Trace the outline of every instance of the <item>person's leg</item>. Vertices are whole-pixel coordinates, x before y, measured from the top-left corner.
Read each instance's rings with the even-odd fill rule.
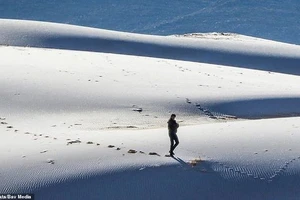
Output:
[[[179,144],[179,140],[177,135],[175,134],[174,133],[173,140],[175,141],[175,145],[174,145],[173,146],[173,152],[174,150]],[[173,145],[174,143],[173,141]]]
[[[169,153],[172,154],[173,154],[173,153],[174,147],[173,149],[174,144],[174,140],[170,135],[170,149]]]

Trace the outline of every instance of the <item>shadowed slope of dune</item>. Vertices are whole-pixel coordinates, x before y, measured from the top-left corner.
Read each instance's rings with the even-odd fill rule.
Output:
[[[151,169],[140,171],[135,171],[118,173],[108,176],[97,176],[84,180],[74,180],[68,183],[63,183],[44,188],[35,193],[37,198],[42,199],[83,199],[87,197],[87,194],[94,194],[89,196],[89,199],[150,199],[209,199],[239,200],[266,199],[292,199],[300,194],[297,186],[300,182],[299,177],[291,176],[287,176],[282,179],[282,182],[268,183],[252,180],[239,181],[225,180],[215,174],[204,173],[200,174],[192,171],[181,173],[177,166],[172,167],[164,167]],[[183,183],[186,187],[181,187]],[[277,188],[281,188],[279,192]],[[289,191],[285,193],[281,191]]]
[[[207,107],[211,112],[215,111],[229,115],[235,116],[241,118],[256,119],[260,118],[279,117],[284,117],[299,116],[300,112],[300,98],[298,97],[293,98],[293,97],[288,98],[287,96],[282,98],[265,98],[255,99],[235,100],[226,102],[220,102],[216,104],[207,105]]]
[[[280,181],[276,181],[269,183],[260,180],[248,179],[240,180],[226,179],[221,177],[219,173],[215,172],[200,172],[193,168],[189,167],[185,169],[176,165],[170,166],[152,167],[141,170],[130,170],[121,172],[117,172],[109,175],[99,176],[95,175],[87,179],[75,179],[39,189],[35,193],[37,198],[42,199],[84,199],[90,193],[89,199],[155,199],[212,199],[237,200],[241,199],[245,200],[260,199],[290,199],[300,195],[300,192],[297,186],[300,182],[298,175],[294,176],[288,176],[282,177]],[[210,167],[215,164],[207,162],[205,166]],[[284,191],[290,191],[285,193]]]
[[[266,41],[268,42],[254,41],[243,42],[235,41],[211,40],[208,38],[204,40],[188,38],[181,38],[161,36],[153,36],[119,32],[60,24],[40,22],[13,20],[1,20],[0,21],[0,45],[24,46],[50,48],[75,50],[101,52],[164,58],[198,62],[247,68],[271,71],[283,73],[300,75],[299,65],[300,61],[300,47],[295,45]]]

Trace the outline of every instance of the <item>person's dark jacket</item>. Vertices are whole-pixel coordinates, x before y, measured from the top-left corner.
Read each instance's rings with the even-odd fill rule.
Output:
[[[179,124],[175,121],[177,120],[173,120],[172,117],[168,122],[168,126],[169,134],[176,134],[177,132],[177,128],[178,130]]]

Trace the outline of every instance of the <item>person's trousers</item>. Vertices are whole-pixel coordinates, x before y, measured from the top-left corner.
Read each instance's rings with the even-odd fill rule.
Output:
[[[171,145],[170,146],[170,153],[173,153],[174,149],[178,146],[179,142],[178,138],[176,133],[169,133],[170,141]]]

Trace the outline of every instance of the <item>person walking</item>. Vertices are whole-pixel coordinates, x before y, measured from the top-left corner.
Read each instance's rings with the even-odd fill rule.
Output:
[[[179,125],[176,121],[176,119],[175,121],[176,115],[174,114],[172,114],[168,122],[168,126],[170,141],[171,142],[170,149],[169,154],[170,152],[170,156],[173,156],[174,154],[174,149],[178,146],[179,142],[178,137],[176,133],[177,133],[177,128],[178,130]],[[175,145],[174,143],[175,141]]]

